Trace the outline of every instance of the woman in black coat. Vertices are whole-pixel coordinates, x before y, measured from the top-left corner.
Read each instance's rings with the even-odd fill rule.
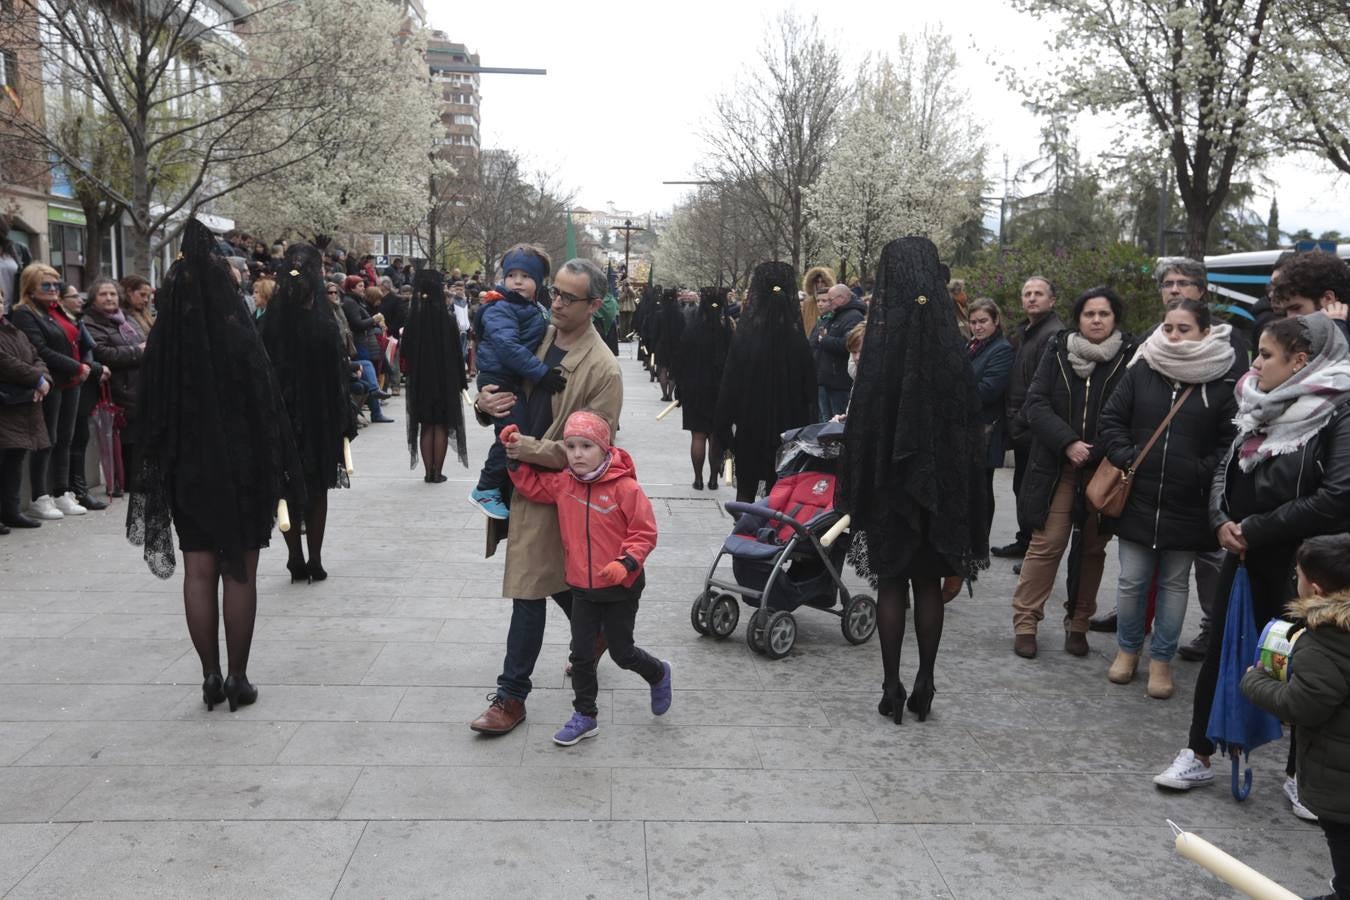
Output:
[[[137,396],[141,365],[147,338],[135,321],[124,313],[120,305],[120,293],[117,282],[108,278],[98,278],[89,287],[89,308],[83,321],[94,342],[93,357],[111,372],[109,383],[111,400],[122,409],[124,420],[120,435],[124,480],[122,484],[109,486],[112,496],[119,496],[127,485],[127,481],[136,471]]]
[[[813,423],[816,417],[816,384],[813,358],[801,323],[795,275],[788,263],[768,262],[758,265],[751,278],[749,309],[744,315],[731,344],[719,389],[714,426],[721,447],[733,450],[738,502],[753,502],[762,486],[766,492],[776,482],[775,459],[783,431]]]
[[[1227,324],[1212,325],[1208,305],[1198,300],[1181,300],[1168,309],[1163,322],[1140,347],[1101,415],[1099,435],[1108,458],[1116,467],[1127,471],[1177,401],[1186,398],[1135,473],[1127,505],[1112,529],[1119,539],[1117,656],[1107,675],[1114,684],[1133,681],[1144,639],[1147,596],[1156,571],[1157,601],[1150,650],[1148,696],[1166,700],[1173,692],[1170,662],[1176,651],[1189,595],[1188,577],[1196,552],[1218,549],[1208,522],[1209,493],[1215,465],[1234,437],[1234,353]]]
[[[981,405],[981,418],[985,434],[986,504],[987,508],[986,542],[995,512],[994,471],[1003,466],[1005,451],[1003,439],[1007,392],[1016,353],[1001,330],[1001,316],[999,308],[992,299],[982,298],[970,304],[967,323],[972,335],[966,350],[970,356]]]
[[[721,290],[705,286],[701,291],[697,317],[694,324],[685,330],[675,358],[675,398],[680,401],[683,429],[691,433],[690,457],[694,472],[693,489],[703,490],[703,467],[707,459],[709,437],[713,437],[708,490],[716,489],[721,452],[715,437],[715,424],[717,399],[732,335],[722,315]]]
[[[1244,564],[1251,583],[1254,620],[1258,625],[1280,614],[1296,592],[1294,564],[1297,547],[1306,538],[1350,531],[1350,349],[1340,328],[1323,313],[1274,321],[1261,335],[1252,369],[1236,385],[1238,435],[1215,471],[1209,505],[1210,523],[1222,548],[1227,551],[1211,613],[1213,623],[1208,653],[1197,677],[1188,745],[1154,781],[1158,786],[1184,790],[1214,781],[1209,762],[1215,747],[1206,734],[1217,681],[1229,598],[1238,565]]]
[[[426,483],[443,483],[448,480],[442,471],[451,438],[455,441],[457,459],[467,467],[466,437],[462,398],[468,383],[456,318],[445,297],[441,272],[423,268],[415,277],[413,302],[400,346],[408,377],[406,416],[410,466],[416,465],[420,451]]]
[[[1076,530],[1081,529],[1081,553],[1070,579],[1076,579],[1077,590],[1068,598],[1064,620],[1066,652],[1083,657],[1089,652],[1086,637],[1105,563],[1105,548],[1110,539],[1097,513],[1086,506],[1085,487],[1105,451],[1098,437],[1098,420],[1107,400],[1126,372],[1126,364],[1135,352],[1135,342],[1118,327],[1124,312],[1121,298],[1109,288],[1101,287],[1084,292],[1074,303],[1072,317],[1075,328],[1052,337],[1037,369],[1022,410],[1033,438],[1027,470],[1017,501],[1019,517],[1034,529],[1013,599],[1014,653],[1027,659],[1037,655],[1036,632],[1062,558]]]
[[[671,402],[674,387],[673,370],[685,323],[678,297],[680,293],[675,289],[667,289],[663,294],[658,310],[658,317],[655,344],[652,350],[656,357],[658,378],[662,389],[662,401]]]

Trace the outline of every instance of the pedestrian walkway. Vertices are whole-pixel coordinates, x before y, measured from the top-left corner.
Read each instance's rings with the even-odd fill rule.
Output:
[[[483,560],[483,520],[466,499],[491,432],[476,429],[470,442],[471,472],[447,465],[448,484],[428,485],[408,467],[401,403],[387,406],[399,424],[369,426],[355,443],[353,490],[333,492],[324,559],[331,577],[320,585],[290,585],[280,538],[262,555],[258,627],[249,671],[260,701],[233,714],[201,705],[201,675],[181,614],[181,578],[155,580],[123,535],[124,500],[106,512],[0,538],[0,892],[5,897],[799,897],[1200,898],[1234,894],[1172,850],[1169,817],[1304,895],[1324,892],[1330,864],[1320,830],[1295,820],[1280,789],[1286,744],[1258,751],[1251,799],[1238,805],[1224,784],[1182,796],[1163,794],[1150,783],[1185,741],[1195,664],[1179,663],[1177,697],[1162,703],[1106,681],[1112,636],[1091,634],[1092,653],[1082,660],[1062,653],[1055,614],[1043,624],[1041,658],[1021,661],[1010,652],[1011,565],[1005,561],[949,606],[932,719],[896,726],[874,711],[880,694],[878,645],[848,646],[835,618],[804,609],[794,653],[774,662],[749,651],[741,627],[724,643],[694,634],[688,610],[730,521],[718,507],[733,491],[695,492],[678,414],[657,423],[659,395],[634,360],[624,359],[627,398],[620,441],[633,455],[661,527],[636,628],[640,644],[674,664],[675,706],[660,721],[650,715],[646,685],[602,661],[599,736],[570,749],[554,746],[550,735],[570,716],[565,619],[553,608],[525,725],[501,739],[478,738],[464,725],[483,709],[502,660],[510,604],[499,597],[502,557]],[[996,541],[1013,533],[1009,490],[1001,473]],[[1100,602],[1110,607],[1116,578],[1113,551]],[[916,667],[912,641],[901,667],[908,680]]]

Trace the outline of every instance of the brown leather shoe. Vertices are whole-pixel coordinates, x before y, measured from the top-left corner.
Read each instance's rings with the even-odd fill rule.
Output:
[[[490,705],[480,716],[470,723],[469,727],[476,732],[489,735],[502,735],[510,732],[526,719],[526,709],[523,701],[493,693],[489,695]]]
[[[1070,631],[1066,632],[1064,649],[1069,654],[1081,657],[1088,655],[1090,651],[1089,645],[1085,633]]]
[[[1014,651],[1017,656],[1029,659],[1035,658],[1037,654],[1037,642],[1035,634],[1016,634],[1014,641]]]

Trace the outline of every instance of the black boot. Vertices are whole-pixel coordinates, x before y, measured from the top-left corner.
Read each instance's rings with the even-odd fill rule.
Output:
[[[70,489],[79,504],[89,511],[99,511],[107,508],[107,503],[92,497],[83,473],[74,473],[71,478]]]

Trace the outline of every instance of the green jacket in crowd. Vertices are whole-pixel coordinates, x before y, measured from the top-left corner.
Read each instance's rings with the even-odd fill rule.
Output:
[[[1350,825],[1350,590],[1331,595],[1302,598],[1289,605],[1290,614],[1307,622],[1307,628],[1295,644],[1288,663],[1289,682],[1281,682],[1258,667],[1246,672],[1240,687],[1251,702],[1294,726],[1297,745],[1296,763],[1299,799],[1320,818]]]

